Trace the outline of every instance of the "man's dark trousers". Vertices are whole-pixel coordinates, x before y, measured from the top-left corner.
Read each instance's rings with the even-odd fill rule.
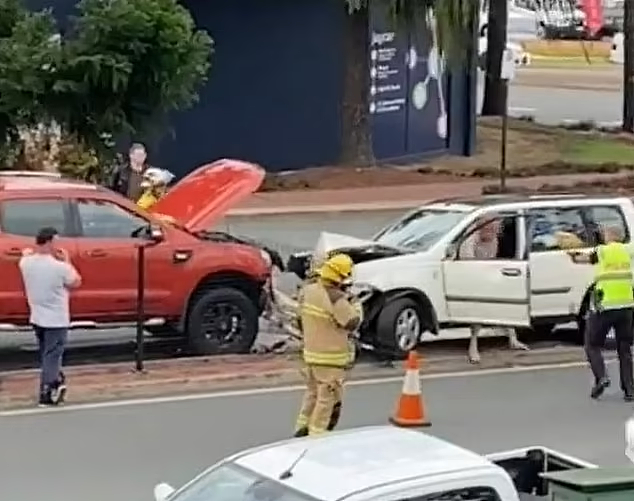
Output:
[[[41,375],[40,380],[40,394],[44,394],[57,387],[64,382],[64,376],[62,372],[62,363],[67,337],[67,328],[47,328],[33,325],[38,342],[40,358]]]
[[[627,395],[631,395],[634,391],[634,380],[632,356],[633,330],[633,310],[629,308],[621,308],[591,313],[586,326],[585,341],[585,347],[586,355],[595,379],[595,384],[606,377],[605,363],[601,351],[604,346],[607,335],[612,327],[615,332],[617,351],[619,361],[621,389]]]

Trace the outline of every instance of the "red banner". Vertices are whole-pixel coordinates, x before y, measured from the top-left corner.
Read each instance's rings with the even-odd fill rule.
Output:
[[[594,36],[600,29],[603,25],[604,20],[603,15],[602,0],[582,0],[582,9],[586,17],[585,22],[586,27],[590,35]]]

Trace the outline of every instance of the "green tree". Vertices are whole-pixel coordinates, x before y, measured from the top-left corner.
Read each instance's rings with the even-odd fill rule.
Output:
[[[50,41],[55,33],[55,24],[49,12],[32,13],[24,9],[18,0],[0,0],[0,164],[10,163],[9,158],[15,158],[19,149],[18,133],[21,128],[28,127],[46,120],[47,114],[46,104],[52,84],[51,68],[59,56],[59,46]]]
[[[368,51],[370,44],[368,0],[345,0],[345,7],[348,12],[344,43],[345,75],[342,110],[342,146],[340,159],[341,163],[355,163],[368,164],[373,162],[371,126],[368,104],[370,82],[369,77],[369,56]],[[405,25],[425,26],[427,30],[432,30],[431,21],[427,14],[431,8],[434,16],[440,52],[445,57],[450,68],[456,70],[473,57],[475,49],[474,42],[474,31],[477,27],[480,0],[371,0],[380,2],[390,11],[394,26]]]
[[[74,35],[64,42],[64,63],[56,83],[54,108],[57,116],[69,132],[95,147],[100,147],[105,134],[142,133],[157,125],[164,125],[169,112],[186,109],[197,101],[199,88],[207,81],[213,47],[213,41],[205,31],[197,30],[190,13],[175,0],[82,0],[79,5],[79,15],[74,21],[71,31]]]

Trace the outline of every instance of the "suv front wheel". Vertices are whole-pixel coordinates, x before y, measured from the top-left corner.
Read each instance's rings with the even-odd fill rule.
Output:
[[[195,298],[190,310],[187,320],[187,335],[190,349],[194,354],[201,355],[230,354],[248,353],[252,348],[258,333],[258,325],[259,317],[257,307],[249,297],[240,290],[231,288],[220,288],[210,290]]]

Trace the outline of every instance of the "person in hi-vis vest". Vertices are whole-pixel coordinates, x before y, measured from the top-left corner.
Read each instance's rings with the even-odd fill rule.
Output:
[[[595,399],[600,397],[610,384],[601,350],[604,346],[607,335],[612,328],[615,332],[620,371],[620,382],[625,401],[634,401],[634,381],[632,355],[633,331],[633,314],[634,300],[631,251],[627,245],[623,243],[624,237],[623,233],[618,227],[607,227],[602,230],[603,243],[599,245],[589,254],[573,251],[569,252],[574,262],[595,264],[595,281],[591,298],[591,310],[586,324],[585,341],[586,355],[594,376],[594,383],[590,396]]]
[[[336,254],[325,261],[303,285],[299,297],[299,311],[300,325],[303,338],[303,359],[304,365],[302,372],[305,380],[306,388],[296,425],[295,436],[313,435],[331,430],[336,423],[341,408],[343,385],[347,370],[354,361],[355,348],[350,336],[358,327],[361,320],[360,304],[352,300],[346,291],[350,283],[353,265],[351,258],[344,254]]]

